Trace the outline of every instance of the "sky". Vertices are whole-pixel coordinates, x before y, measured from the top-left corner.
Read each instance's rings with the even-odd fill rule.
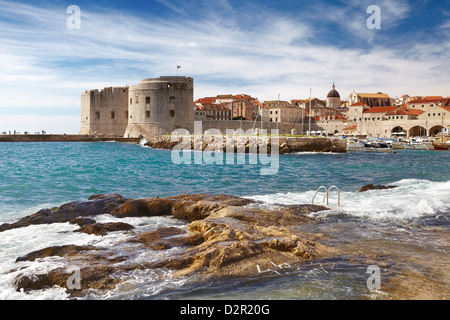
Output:
[[[0,0],[0,132],[18,131],[77,134],[80,128],[80,96],[85,90],[138,84],[141,79],[175,75],[180,64],[179,75],[194,77],[194,98],[227,94],[248,94],[261,100],[309,99],[310,89],[313,97],[325,99],[334,81],[343,101],[348,99],[351,92],[386,93],[395,98],[405,94],[450,96],[450,0],[441,1],[425,0],[414,1],[400,0],[348,0],[336,1],[314,0],[254,1],[216,0],[84,1],[10,1]],[[77,5],[80,14],[72,10]]]

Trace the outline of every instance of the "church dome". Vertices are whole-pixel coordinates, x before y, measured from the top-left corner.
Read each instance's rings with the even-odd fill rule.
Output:
[[[333,84],[332,90],[328,93],[327,99],[328,98],[340,98],[340,94],[336,91],[334,83]]]

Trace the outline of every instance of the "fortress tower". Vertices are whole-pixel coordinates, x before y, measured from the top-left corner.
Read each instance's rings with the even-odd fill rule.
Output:
[[[91,135],[100,134],[122,136],[127,128],[128,122],[128,107],[127,103],[128,99],[128,87],[112,87],[101,90],[86,90],[81,96],[81,126],[80,135]]]
[[[194,82],[191,77],[163,77],[151,79],[144,79],[137,85],[129,87],[128,106],[129,116],[127,128],[125,134],[126,137],[137,137],[141,135],[145,137],[168,134],[179,128],[187,129],[192,132],[194,119],[193,100],[193,90]]]
[[[192,133],[194,120],[193,99],[193,93],[194,79],[187,77],[180,77],[164,77],[142,80],[140,84],[129,87],[107,88],[100,90],[88,90],[81,95],[81,135],[112,135],[130,137],[150,137],[159,135],[168,134],[179,128],[187,129]]]

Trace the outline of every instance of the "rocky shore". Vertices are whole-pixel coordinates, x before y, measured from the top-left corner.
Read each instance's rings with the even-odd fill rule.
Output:
[[[302,226],[312,221],[308,213],[329,210],[325,207],[312,205],[280,205],[269,207],[251,200],[225,195],[211,195],[207,194],[183,195],[167,198],[129,199],[116,194],[91,196],[88,201],[68,203],[56,208],[42,210],[13,223],[0,225],[0,232],[35,225],[62,223],[69,223],[76,226],[73,232],[92,234],[102,237],[116,233],[124,234],[123,250],[117,251],[115,247],[97,247],[93,245],[75,245],[70,243],[66,245],[46,248],[39,248],[37,243],[37,250],[16,259],[17,268],[10,271],[18,274],[13,283],[18,291],[41,290],[58,286],[66,289],[71,296],[83,296],[90,290],[111,290],[124,281],[124,275],[135,270],[173,270],[173,277],[181,277],[191,275],[199,275],[204,279],[210,277],[248,277],[257,276],[261,271],[260,266],[288,264],[293,266],[307,260],[335,256],[337,250],[321,244],[322,234],[309,234],[302,231]],[[26,262],[51,257],[62,257],[68,266],[77,267],[80,271],[81,288],[68,288],[68,279],[73,275],[68,268],[58,267],[42,274],[30,273],[27,269]],[[133,217],[153,217],[164,216],[183,222],[183,227],[170,227],[147,229],[116,220]],[[135,256],[143,252],[155,253],[151,260],[136,262]],[[94,219],[101,215],[109,215],[114,218],[114,222],[99,223]]]

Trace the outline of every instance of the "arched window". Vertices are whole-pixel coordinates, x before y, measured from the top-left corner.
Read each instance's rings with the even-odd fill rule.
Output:
[[[150,97],[146,97],[146,104],[150,104]]]

